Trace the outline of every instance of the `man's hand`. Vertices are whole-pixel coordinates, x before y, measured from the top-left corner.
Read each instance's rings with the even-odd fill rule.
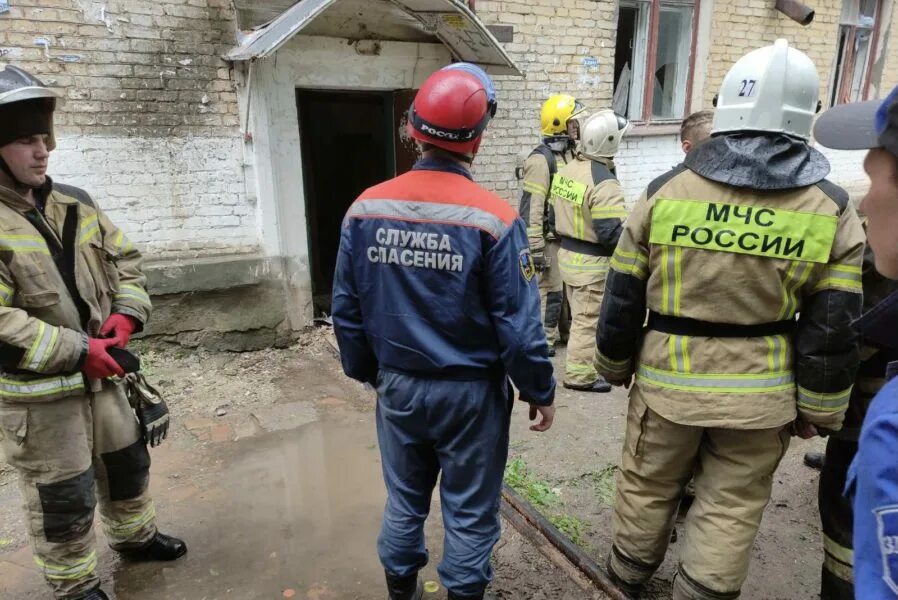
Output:
[[[537,252],[531,252],[531,256],[537,273],[543,273],[548,267],[548,263],[545,255],[543,251],[539,251]]]
[[[539,423],[531,425],[530,429],[531,431],[542,432],[548,431],[551,427],[554,421],[555,409],[554,405],[546,406],[542,406],[530,403],[529,420],[534,421],[537,417],[538,412],[542,417]]]
[[[818,431],[815,426],[807,422],[803,418],[799,417],[791,424],[791,434],[804,439],[809,439],[818,435]]]
[[[132,317],[118,313],[115,313],[110,315],[101,327],[99,331],[100,337],[107,338],[115,340],[115,345],[121,348],[125,348],[129,342],[131,336],[137,328],[137,323]]]

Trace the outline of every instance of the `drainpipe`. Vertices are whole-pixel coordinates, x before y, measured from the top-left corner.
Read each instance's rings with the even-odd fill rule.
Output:
[[[775,8],[782,13],[803,26],[809,25],[813,20],[816,12],[810,7],[797,0],[777,0]]]

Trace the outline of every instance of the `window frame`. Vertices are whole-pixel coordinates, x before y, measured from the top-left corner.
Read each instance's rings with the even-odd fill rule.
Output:
[[[641,113],[637,118],[631,116],[630,120],[633,125],[640,126],[656,125],[660,126],[678,124],[691,112],[693,85],[701,6],[702,0],[631,0],[620,4],[633,5],[643,5],[648,8],[646,42],[646,54],[642,80],[637,87],[636,82],[631,82],[631,93],[638,90],[642,92]],[[666,6],[687,6],[692,8],[691,33],[689,44],[689,55],[687,63],[686,86],[683,116],[670,118],[654,117],[652,113],[654,100],[654,75],[657,64],[657,55],[662,3]],[[634,37],[634,46],[639,34],[638,29]]]
[[[844,43],[844,53],[840,62],[838,53],[843,49],[837,47],[837,52],[833,69],[831,89],[836,94],[830,94],[830,102],[831,106],[848,103],[852,101],[850,97],[852,83],[855,73],[855,44],[858,27],[857,23],[844,24],[841,15],[838,25],[840,34],[843,28],[847,28],[847,33]],[[884,0],[875,0],[875,5],[870,43],[865,68],[864,78],[861,84],[860,97],[855,101],[865,101],[869,99],[870,90],[874,65],[878,48],[883,10]],[[851,0],[859,4],[861,0]],[[840,63],[842,68],[840,73]]]

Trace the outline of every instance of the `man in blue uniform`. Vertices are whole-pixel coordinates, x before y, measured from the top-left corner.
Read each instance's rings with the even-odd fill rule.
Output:
[[[391,600],[418,600],[423,593],[417,573],[428,561],[423,530],[438,475],[445,533],[444,559],[437,570],[452,599],[482,599],[492,574],[488,559],[500,533],[498,506],[507,450],[512,396],[508,376],[531,406],[530,417],[543,416],[531,429],[544,432],[553,424],[555,383],[541,320],[536,274],[524,224],[507,203],[473,183],[468,168],[479,148],[481,136],[495,110],[492,82],[481,70],[468,67],[437,71],[422,85],[409,112],[409,133],[419,144],[424,156],[410,172],[365,191],[350,208],[344,221],[333,296],[334,324],[346,375],[377,387],[377,426],[388,498],[378,548]]]
[[[898,463],[895,459],[898,440],[898,361],[886,364],[885,384],[870,405],[861,430],[858,453],[849,470],[846,493],[852,501],[854,512],[854,573],[855,597],[865,600],[874,600],[898,597]],[[868,218],[868,241],[875,257],[876,270],[889,279],[898,280],[898,86],[884,102],[874,101],[837,106],[821,116],[815,128],[815,137],[823,146],[846,150],[869,149],[864,165],[872,184],[859,208]],[[898,350],[898,292],[894,292],[859,319],[856,325],[867,342],[893,352]]]

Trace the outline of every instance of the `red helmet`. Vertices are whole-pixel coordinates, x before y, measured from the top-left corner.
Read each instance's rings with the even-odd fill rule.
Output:
[[[452,69],[434,72],[421,86],[409,111],[408,130],[410,136],[421,143],[426,143],[455,153],[474,154],[479,148],[482,134],[491,118],[488,89],[477,76],[462,70]]]

